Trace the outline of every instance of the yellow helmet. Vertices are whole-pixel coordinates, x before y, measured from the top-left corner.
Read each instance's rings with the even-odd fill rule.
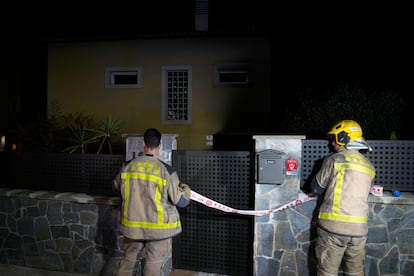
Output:
[[[363,135],[361,126],[355,121],[353,120],[344,120],[334,125],[330,131],[328,132],[328,136],[330,139],[334,139],[337,144],[343,147],[344,146],[348,143],[353,141],[357,139],[364,139],[362,135]]]

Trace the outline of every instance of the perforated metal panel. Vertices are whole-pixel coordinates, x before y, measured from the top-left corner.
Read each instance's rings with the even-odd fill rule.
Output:
[[[253,217],[223,212],[203,205],[194,201],[185,208],[180,210],[183,228],[183,233],[175,238],[173,245],[173,264],[174,268],[186,269],[231,275],[252,275],[253,243]],[[193,190],[218,202],[237,209],[253,209],[254,203],[254,187],[252,180],[251,156],[249,152],[219,151],[173,151],[173,164],[177,168],[182,181],[188,183]]]
[[[88,187],[86,193],[90,193],[93,190],[94,194],[103,195],[118,195],[118,193],[113,190],[113,180],[116,175],[119,171],[123,163],[121,157],[117,155],[110,155],[104,156],[107,158],[99,158],[94,155],[89,155],[86,160],[87,165],[85,165],[86,170],[82,178],[82,185]]]
[[[31,153],[17,154],[9,155],[8,167],[11,178],[5,180],[5,185],[16,188],[20,188],[48,190],[63,192],[79,192],[100,195],[118,195],[112,188],[112,181],[119,170],[124,161],[124,156],[120,155],[106,155],[72,154],[61,153],[55,154]]]
[[[393,141],[371,140],[367,142],[374,149],[370,152],[368,152],[364,155],[372,162],[376,169],[376,175],[374,184],[383,186],[385,191],[386,190],[414,191],[414,141]],[[302,186],[304,186],[306,181],[312,173],[314,166],[318,164],[318,160],[320,160],[329,153],[326,140],[303,140],[302,157]]]
[[[383,186],[385,190],[414,191],[414,141],[381,141],[377,140],[375,141],[368,141],[373,148],[373,151],[366,154],[367,156],[372,162],[376,168],[377,173],[374,184]]]
[[[302,174],[301,183],[301,187],[305,187],[309,192],[309,184],[307,183],[319,169],[323,158],[329,154],[328,144],[326,140],[302,140],[302,157],[301,168]]]

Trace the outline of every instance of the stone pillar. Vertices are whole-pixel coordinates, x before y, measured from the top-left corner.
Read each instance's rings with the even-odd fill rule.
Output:
[[[255,139],[256,162],[255,189],[255,210],[271,210],[282,206],[298,198],[300,191],[300,173],[302,149],[302,141],[306,136],[265,136],[260,135],[252,137]],[[280,211],[261,216],[256,216],[255,221],[254,252],[254,275],[277,275],[282,266],[287,267],[294,263],[295,253],[297,246],[296,240],[290,227],[289,220],[280,218],[287,215],[285,211]],[[273,181],[263,180],[262,173],[271,174],[276,170],[274,173],[278,175],[277,179],[272,183],[265,183]],[[276,160],[269,159],[268,165],[265,159],[260,161],[261,154],[268,154],[276,156]],[[280,164],[275,166],[273,162],[279,162]],[[293,167],[288,167],[293,164]]]

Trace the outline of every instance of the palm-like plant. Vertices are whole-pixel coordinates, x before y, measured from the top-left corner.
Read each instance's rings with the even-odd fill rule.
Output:
[[[99,134],[93,137],[96,140],[101,140],[101,142],[97,152],[98,155],[106,141],[108,145],[108,147],[109,153],[112,154],[112,150],[111,139],[112,137],[120,132],[121,120],[114,118],[110,115],[104,120],[100,121],[100,124],[98,129],[88,129],[93,132],[97,133]]]
[[[88,116],[84,115],[81,113],[77,113],[74,117],[72,122],[68,125],[73,135],[72,141],[71,141],[73,145],[64,149],[63,151],[71,153],[76,152],[81,152],[83,155],[86,151],[88,144],[98,141],[96,137],[92,137],[89,131],[92,123],[92,119]],[[69,120],[69,118],[66,119]]]

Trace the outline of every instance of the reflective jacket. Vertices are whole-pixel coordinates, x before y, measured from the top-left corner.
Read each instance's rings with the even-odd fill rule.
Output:
[[[319,210],[319,223],[321,227],[328,231],[333,233],[354,236],[362,236],[367,235],[368,231],[368,224],[367,226],[369,211],[368,198],[373,182],[375,175],[375,169],[369,160],[356,150],[351,150],[341,149],[340,151],[325,158],[321,168],[315,176],[316,181],[311,185],[317,185],[320,187],[313,187],[313,190],[321,189],[325,191],[324,197]]]
[[[177,235],[182,231],[179,213],[176,207],[184,207],[188,205],[190,201],[191,192],[189,188],[182,189],[178,186],[180,183],[177,173],[167,164],[161,161],[159,156],[146,154],[138,157],[124,165],[114,180],[114,187],[121,192],[122,200],[120,219],[120,230],[127,238],[138,240],[156,240],[168,238]]]

